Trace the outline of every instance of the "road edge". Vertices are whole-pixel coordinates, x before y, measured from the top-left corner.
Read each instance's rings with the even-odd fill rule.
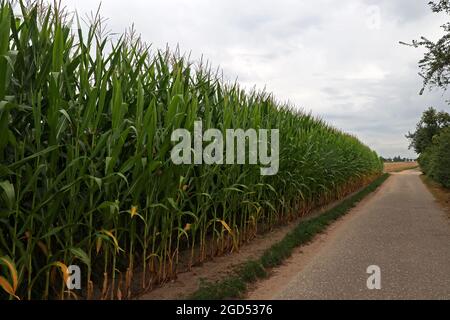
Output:
[[[280,265],[283,261],[290,257],[294,249],[311,241],[318,234],[326,230],[328,226],[342,216],[346,214],[363,199],[370,194],[378,189],[389,177],[390,173],[384,173],[368,185],[361,190],[320,215],[305,221],[302,221],[280,241],[272,246],[264,252],[258,260],[250,259],[236,268],[233,274],[217,282],[209,282],[205,281],[200,284],[200,288],[188,298],[195,300],[218,300],[234,298],[241,298],[247,291],[247,285],[253,283],[259,279],[267,278],[269,274],[270,269]]]

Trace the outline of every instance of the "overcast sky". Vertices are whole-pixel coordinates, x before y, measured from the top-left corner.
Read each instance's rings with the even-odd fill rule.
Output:
[[[422,96],[418,95],[422,82],[418,75],[417,61],[422,57],[423,51],[398,44],[399,40],[408,42],[422,35],[436,41],[442,33],[440,27],[446,20],[445,16],[432,13],[427,4],[429,0],[317,0],[313,1],[299,0],[245,0],[188,0],[107,0],[102,3],[102,16],[108,18],[108,27],[114,32],[122,32],[133,23],[143,39],[155,48],[165,48],[166,44],[173,48],[178,44],[182,51],[191,52],[191,58],[195,60],[203,56],[215,66],[221,67],[227,80],[237,80],[248,89],[255,86],[273,93],[278,100],[290,102],[297,107],[320,117],[342,130],[354,134],[384,157],[391,157],[397,155],[415,157],[415,153],[408,149],[408,141],[404,136],[409,130],[413,130],[423,110],[429,106],[449,110],[441,91],[426,92]],[[76,9],[80,15],[95,11],[101,0],[62,0],[69,9]]]

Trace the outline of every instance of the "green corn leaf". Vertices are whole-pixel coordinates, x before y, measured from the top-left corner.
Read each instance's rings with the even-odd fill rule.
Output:
[[[2,191],[2,197],[3,201],[9,209],[13,209],[15,202],[15,190],[13,185],[8,181],[4,181],[0,182],[0,187]]]

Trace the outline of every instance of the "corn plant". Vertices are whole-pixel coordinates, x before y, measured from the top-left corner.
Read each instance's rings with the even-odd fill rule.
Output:
[[[261,232],[305,214],[315,207],[339,199],[367,183],[381,173],[382,166],[377,154],[354,137],[337,130],[311,115],[298,111],[292,106],[278,103],[271,95],[264,92],[242,90],[237,83],[227,83],[205,63],[194,63],[177,51],[153,51],[132,32],[115,39],[105,33],[101,17],[96,14],[86,28],[76,15],[68,15],[57,5],[46,5],[42,2],[2,1],[0,7],[0,285],[0,299],[60,299],[75,298],[124,299],[175,277],[181,265],[191,266],[210,257],[235,250]],[[205,128],[280,129],[280,170],[276,176],[261,176],[258,165],[175,165],[170,159],[171,133],[179,127],[193,131],[194,121],[202,120]],[[77,291],[67,289],[68,266],[78,264],[82,270],[83,290]]]

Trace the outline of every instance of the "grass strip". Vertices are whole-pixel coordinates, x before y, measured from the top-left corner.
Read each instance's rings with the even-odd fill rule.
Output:
[[[321,215],[299,223],[297,227],[286,235],[282,240],[266,250],[258,260],[249,260],[236,269],[233,274],[220,281],[214,282],[202,281],[198,290],[188,298],[196,300],[219,300],[233,298],[240,298],[247,291],[247,284],[254,282],[259,279],[267,277],[269,269],[279,265],[292,254],[294,248],[307,243],[313,239],[315,235],[322,232],[333,222],[350,211],[355,206],[365,197],[377,189],[389,177],[389,173],[385,173],[371,183],[359,192],[345,200]]]

